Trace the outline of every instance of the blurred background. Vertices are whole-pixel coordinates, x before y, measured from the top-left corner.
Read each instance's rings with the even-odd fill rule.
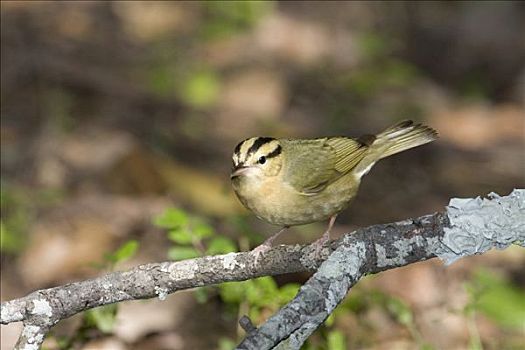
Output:
[[[367,225],[390,222],[443,210],[451,197],[473,197],[494,192],[505,195],[525,184],[525,2],[230,2],[224,1],[202,2],[21,2],[1,1],[1,300],[20,297],[32,291],[150,262],[250,249],[277,229],[254,218],[238,204],[229,183],[232,150],[238,142],[250,136],[313,137],[332,135],[358,136],[379,131],[404,118],[424,122],[438,130],[441,137],[437,142],[383,160],[366,176],[354,204],[340,215],[334,230],[337,235]],[[523,248],[514,247],[459,261],[448,268],[436,259],[363,279],[327,323],[311,337],[306,349],[525,349],[525,254]],[[258,325],[289,300],[309,274],[297,274],[204,288],[147,301],[129,302],[78,315],[60,323],[45,342],[45,349],[230,349],[243,334],[236,322],[245,313]],[[310,242],[320,237],[326,222],[293,228],[280,238],[279,243]],[[1,348],[12,348],[22,326],[2,326]]]

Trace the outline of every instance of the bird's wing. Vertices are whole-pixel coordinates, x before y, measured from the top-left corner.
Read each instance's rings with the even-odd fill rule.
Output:
[[[366,149],[363,144],[353,139],[341,137],[333,137],[312,140],[290,141],[288,144],[287,154],[293,154],[293,156],[287,156],[285,168],[284,179],[298,191],[306,195],[314,195],[352,169],[362,158],[363,154]]]
[[[375,140],[375,136],[369,135],[365,135],[357,139],[358,140],[345,137],[336,137],[328,138],[326,142],[335,152],[336,158],[335,168],[339,173],[345,174],[356,166],[362,159],[366,150],[367,150],[369,145]]]

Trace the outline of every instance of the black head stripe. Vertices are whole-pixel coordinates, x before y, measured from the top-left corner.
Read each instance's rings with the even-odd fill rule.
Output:
[[[250,148],[248,149],[247,154],[252,154],[256,152],[257,152],[258,149],[265,144],[275,140],[274,138],[266,137],[258,137],[254,142]]]
[[[267,159],[271,158],[276,157],[281,154],[282,150],[282,148],[279,144],[274,150],[267,155],[266,156]]]
[[[234,150],[234,154],[239,155],[240,153],[241,148],[242,144],[246,141],[244,140],[237,144]]]

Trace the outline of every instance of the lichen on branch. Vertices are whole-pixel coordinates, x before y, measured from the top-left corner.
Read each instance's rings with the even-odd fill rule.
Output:
[[[41,345],[47,332],[58,322],[75,314],[95,307],[130,300],[158,297],[162,299],[168,294],[185,289],[233,281],[242,281],[258,277],[305,271],[317,271],[301,288],[296,297],[258,328],[251,327],[246,337],[239,345],[238,349],[269,349],[274,348],[299,349],[313,331],[320,326],[362,276],[432,258],[438,256],[448,264],[462,257],[482,253],[491,248],[503,249],[512,243],[525,244],[525,191],[520,189],[504,197],[492,194],[486,199],[452,199],[444,213],[437,213],[394,223],[370,226],[345,235],[337,241],[333,241],[318,255],[315,248],[309,245],[283,245],[272,248],[256,264],[254,255],[248,252],[232,253],[173,262],[164,262],[141,265],[127,271],[114,272],[100,277],[34,292],[24,297],[4,302],[0,306],[0,324],[23,321],[24,327],[17,344],[16,349],[36,349]]]

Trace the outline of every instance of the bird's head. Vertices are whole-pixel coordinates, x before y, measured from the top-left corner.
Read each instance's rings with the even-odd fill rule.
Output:
[[[233,155],[233,168],[231,174],[231,181],[238,181],[244,178],[252,180],[261,179],[278,175],[281,169],[283,160],[282,147],[277,139],[266,137],[252,137],[241,142],[236,146]]]

